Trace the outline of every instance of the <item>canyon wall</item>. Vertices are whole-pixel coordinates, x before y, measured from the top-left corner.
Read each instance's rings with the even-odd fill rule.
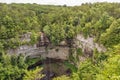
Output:
[[[26,56],[24,57],[29,57],[33,58],[42,56],[40,57],[45,58],[47,57],[50,58],[62,59],[65,60],[69,57],[69,52],[70,48],[68,46],[64,45],[66,43],[64,42],[64,44],[61,44],[65,46],[53,46],[55,47],[48,46],[47,48],[44,46],[37,47],[37,44],[31,45],[23,45],[15,49],[11,49],[7,50],[7,53],[10,54],[15,54],[17,55],[22,54]],[[94,49],[96,49],[100,52],[105,52],[106,50],[104,46],[94,42],[94,38],[93,37],[89,37],[85,38],[84,37],[82,34],[78,34],[74,40],[74,44],[77,48],[81,48],[83,53],[85,54],[89,54],[92,55]],[[21,41],[28,41],[29,43],[30,39],[30,33],[23,35],[21,39]]]

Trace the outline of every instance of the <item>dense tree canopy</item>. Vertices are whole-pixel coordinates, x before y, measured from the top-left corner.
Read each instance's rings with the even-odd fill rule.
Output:
[[[12,48],[16,48],[24,44],[33,44],[37,42],[39,35],[40,37],[39,32],[44,32],[50,40],[51,43],[55,45],[59,44],[61,41],[66,40],[72,39],[78,34],[83,34],[86,38],[89,36],[95,37],[95,42],[101,43],[102,44],[107,48],[107,52],[101,53],[94,51],[94,55],[91,57],[82,62],[78,61],[73,61],[81,63],[78,65],[73,65],[77,68],[75,72],[74,69],[70,76],[64,75],[63,76],[54,78],[53,80],[119,80],[120,78],[120,59],[119,61],[120,55],[120,3],[109,3],[103,2],[105,3],[92,3],[94,4],[89,3],[83,4],[80,6],[69,7],[65,6],[53,6],[49,5],[27,4],[18,4],[14,3],[10,4],[0,3],[0,80],[11,80],[32,79],[30,80],[41,78],[44,76],[42,74],[38,74],[41,69],[42,68],[38,68],[34,70],[27,70],[28,65],[29,66],[28,62],[25,62],[25,60],[23,56],[12,56],[6,54],[6,50]],[[20,39],[22,34],[28,33],[28,32],[32,33],[30,37],[31,39],[30,43],[21,41]],[[81,51],[78,52],[81,53]]]

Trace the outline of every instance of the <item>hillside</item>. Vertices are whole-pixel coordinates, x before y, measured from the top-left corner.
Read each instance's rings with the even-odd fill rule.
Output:
[[[0,3],[0,60],[0,79],[3,80],[60,80],[120,80],[120,71],[119,67],[120,63],[119,64],[120,57],[119,52],[120,54],[120,3],[109,3],[103,2],[105,3],[92,3],[94,4],[89,3],[83,4],[80,6],[76,6],[72,7],[68,6],[55,6],[49,5],[27,4],[18,4],[14,3],[10,4]]]

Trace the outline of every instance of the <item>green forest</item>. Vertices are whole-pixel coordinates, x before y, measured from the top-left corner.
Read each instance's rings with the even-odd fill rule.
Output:
[[[78,55],[75,57],[73,56],[68,59],[64,64],[70,69],[70,75],[64,74],[58,76],[54,76],[51,80],[120,80],[120,3],[110,3],[104,2],[102,3],[87,3],[83,4],[80,6],[65,6],[67,5],[59,6],[48,5],[30,4],[26,4],[20,3],[18,4],[14,3],[8,4],[4,3],[0,3],[0,80],[42,80],[42,79],[46,75],[42,73],[42,71],[44,67],[42,66],[37,66],[29,70],[29,66],[33,64],[37,61],[43,60],[41,58],[29,59],[25,59],[24,55],[11,55],[7,53],[8,48],[9,49],[16,49],[16,48],[26,44],[27,45],[33,45],[38,42],[38,41],[40,37],[40,32],[44,32],[49,39],[51,44],[55,46],[59,45],[61,41],[66,40],[66,41],[73,40],[76,36],[77,34],[81,34],[86,38],[89,36],[94,37],[94,42],[97,43],[102,44],[106,48],[106,52],[98,52],[95,48],[93,51],[92,56],[87,57],[84,61],[80,61],[77,56],[86,56],[81,51],[81,49],[76,49]],[[23,35],[29,32],[31,32],[31,37],[30,35],[31,41],[29,42],[20,40],[21,35]],[[70,55],[74,55],[74,51],[71,50]],[[75,64],[79,62],[79,65]],[[43,80],[47,80],[48,79],[43,79]],[[69,43],[72,44],[72,42]]]

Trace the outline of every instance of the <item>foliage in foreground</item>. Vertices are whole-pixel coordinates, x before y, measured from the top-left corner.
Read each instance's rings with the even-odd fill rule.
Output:
[[[111,49],[105,53],[108,57],[106,60],[101,60],[99,61],[101,62],[95,63],[91,60],[87,60],[82,62],[79,64],[77,72],[73,72],[71,76],[67,77],[69,76],[63,76],[55,78],[55,80],[62,80],[64,79],[69,80],[67,79],[74,80],[119,80],[120,78],[120,67],[119,69],[120,63],[120,44],[115,46],[113,47],[115,48]]]
[[[25,56],[19,55],[21,56],[11,55],[13,56],[2,54],[4,53],[0,53],[1,57],[0,55],[0,80],[31,80],[40,79],[44,76],[40,73],[42,69],[43,68],[37,68],[34,70],[27,70],[28,65],[27,64],[26,62],[25,64],[24,57]]]
[[[78,68],[76,72],[73,72],[71,76],[70,77],[66,76],[65,75],[61,77],[55,78],[55,80],[66,80],[70,79],[75,80],[119,80],[120,78],[120,68],[119,70],[120,62],[119,57],[120,51],[120,45],[118,45],[120,43],[120,3],[100,3],[88,4],[84,4],[80,6],[71,7],[57,6],[46,6],[34,4],[6,4],[0,3],[0,56],[0,79],[3,80],[20,80],[24,78],[25,79],[35,79],[38,74],[39,68],[34,71],[27,71],[27,66],[30,66],[25,63],[24,58],[23,56],[11,56],[4,54],[3,53],[8,49],[17,47],[23,45],[23,44],[20,40],[21,35],[23,35],[28,32],[32,32],[31,39],[30,43],[33,44],[37,42],[38,33],[43,30],[49,38],[52,43],[57,44],[63,40],[74,38],[76,34],[82,33],[85,37],[90,36],[95,36],[95,41],[100,43],[104,45],[108,49],[113,47],[115,45],[117,45],[117,46],[112,49],[111,49],[105,53],[95,53],[92,59],[88,59],[85,61],[80,63],[79,66],[74,66]],[[40,75],[41,79],[42,75]],[[29,76],[32,75],[34,76]]]
[[[40,79],[45,76],[39,72],[43,71],[42,70],[42,68],[38,68],[38,67],[34,70],[29,70],[31,71],[26,70],[25,73],[25,77],[24,75],[23,80],[35,80]]]
[[[25,73],[24,69],[25,71],[27,69],[27,65],[24,61],[23,56],[17,56],[19,57],[15,56],[12,56],[6,55],[2,53],[1,52],[0,61],[0,79],[3,80],[14,80],[18,79],[18,80],[22,79],[23,75]]]

